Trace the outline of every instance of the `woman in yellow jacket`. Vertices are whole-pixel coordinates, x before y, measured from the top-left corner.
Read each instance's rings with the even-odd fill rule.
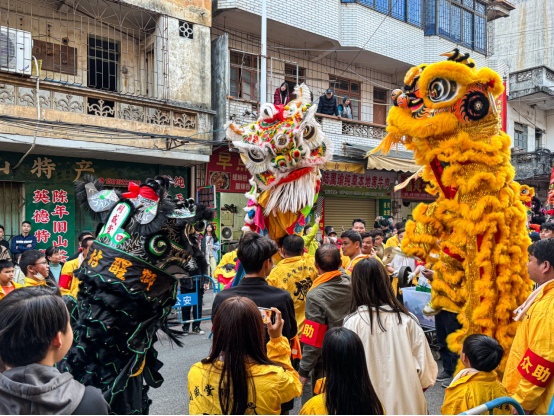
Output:
[[[383,415],[384,411],[371,382],[367,366],[363,343],[357,334],[350,330],[342,327],[334,327],[325,334],[322,346],[322,358],[326,376],[321,386],[316,385],[316,391],[324,391],[305,403],[301,410],[299,415]]]
[[[271,318],[266,320],[270,340],[267,344],[267,354],[264,347],[265,332],[261,312],[253,301],[245,297],[234,297],[226,300],[218,309],[213,322],[213,342],[209,357],[193,365],[188,375],[189,414],[193,415],[208,414],[212,415],[229,414],[256,414],[279,415],[281,411],[281,405],[301,395],[302,387],[297,372],[292,368],[290,359],[291,351],[288,340],[282,336],[283,322],[280,311],[275,308],[270,309],[275,316],[275,323],[271,323]]]

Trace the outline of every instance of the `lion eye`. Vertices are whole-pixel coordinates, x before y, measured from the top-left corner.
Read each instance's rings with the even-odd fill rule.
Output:
[[[260,163],[264,162],[265,158],[265,155],[261,149],[248,149],[248,155],[250,159],[251,160],[256,163]]]
[[[437,103],[450,100],[456,95],[458,88],[456,81],[449,80],[442,78],[437,78],[432,81],[429,87],[429,98],[433,103]]]

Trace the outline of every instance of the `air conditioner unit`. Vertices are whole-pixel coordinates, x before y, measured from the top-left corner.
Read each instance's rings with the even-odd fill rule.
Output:
[[[32,75],[32,36],[30,32],[1,26],[0,29],[0,71],[6,71],[21,74]]]
[[[222,228],[221,226],[221,240],[224,241],[229,241],[233,239],[233,231],[232,227],[227,226],[223,226]]]

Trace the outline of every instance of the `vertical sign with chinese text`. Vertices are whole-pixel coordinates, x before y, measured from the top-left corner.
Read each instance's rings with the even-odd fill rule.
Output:
[[[379,214],[377,215],[387,217],[391,215],[391,199],[380,199],[379,202]]]
[[[216,208],[216,200],[215,193],[216,195],[215,186],[211,186],[201,187],[197,188],[197,203],[205,206],[208,208]]]
[[[32,229],[31,233],[37,238],[37,244],[36,249],[44,250],[52,246],[59,247],[63,256],[63,260],[74,254],[75,240],[74,224],[75,222],[75,203],[74,190],[72,184],[56,184],[40,182],[26,182],[25,190],[26,192],[26,219],[30,221],[32,225]]]

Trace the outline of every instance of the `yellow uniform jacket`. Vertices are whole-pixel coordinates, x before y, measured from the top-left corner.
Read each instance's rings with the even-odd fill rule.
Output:
[[[552,381],[554,370],[554,280],[546,284],[533,303],[519,326],[510,351],[504,374],[503,383],[511,397],[520,403],[524,410],[530,411],[534,414],[547,414],[550,403],[554,395],[554,385]]]
[[[284,366],[261,365],[251,364],[250,370],[255,388],[255,398],[250,392],[248,411],[244,414],[275,415],[281,414],[281,404],[300,396],[302,391],[302,385],[299,380],[297,372],[292,368],[290,359],[291,351],[287,337],[282,337],[269,340],[267,347],[267,353],[269,359]],[[219,398],[219,386],[222,364],[218,361],[214,365],[198,363],[193,365],[188,375],[189,409],[189,415],[200,415],[204,414],[217,415],[222,414]]]
[[[342,259],[342,266],[348,275],[351,275],[354,267],[357,263],[363,259],[373,258],[377,260],[382,263],[382,261],[378,256],[372,257],[368,255],[364,255],[362,254],[354,259],[354,260],[351,265],[351,259],[347,256],[343,256]]]
[[[235,268],[238,260],[237,254],[237,250],[233,251],[225,254],[222,258],[220,262],[217,266],[214,272],[214,278],[218,280],[220,284],[224,286],[228,285],[232,281],[235,276],[236,272]]]
[[[299,415],[329,415],[325,405],[325,394],[318,394],[310,399],[309,401],[305,403],[300,412]]]
[[[1,285],[0,288],[0,300],[4,298],[6,295],[3,290]],[[23,286],[19,284],[14,281],[12,281],[13,286],[14,284],[15,289],[19,289],[19,288],[23,287]]]
[[[394,237],[389,238],[384,246],[385,248],[392,247],[399,247],[400,245],[400,241],[399,243],[397,235],[392,236]]]
[[[480,372],[462,378],[454,383],[446,389],[444,402],[440,412],[444,415],[456,415],[500,397],[506,397],[507,393],[505,388],[497,379],[496,373],[494,372]],[[512,414],[510,405],[505,404],[493,410],[493,415],[507,415]]]
[[[49,288],[51,287],[47,285],[46,281],[37,281],[33,279],[25,277],[25,283],[22,287],[27,287],[44,286]],[[60,289],[62,296],[70,294],[70,291],[66,289],[60,287]],[[16,284],[15,282],[12,283]]]
[[[280,263],[273,268],[267,279],[268,285],[288,291],[293,299],[297,324],[298,328],[298,334],[302,333],[305,320],[305,307],[307,294],[313,283],[318,276],[318,272],[315,266],[315,261],[313,256],[305,255],[283,259]]]

